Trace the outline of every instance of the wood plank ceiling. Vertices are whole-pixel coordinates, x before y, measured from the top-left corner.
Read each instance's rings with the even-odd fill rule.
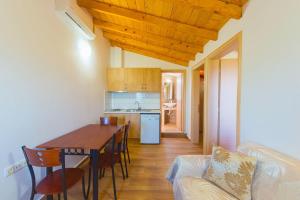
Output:
[[[238,19],[242,16],[242,7],[248,0],[77,0],[78,5],[88,10],[94,19],[94,26],[102,29],[106,38],[110,40],[111,44],[125,50],[152,57],[182,65],[187,66],[189,61],[194,59],[196,52],[203,52],[203,46],[210,40],[216,40],[218,36],[218,32],[225,23],[231,18]]]

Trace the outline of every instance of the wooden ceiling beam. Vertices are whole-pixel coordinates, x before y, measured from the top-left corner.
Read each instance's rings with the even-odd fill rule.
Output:
[[[121,43],[120,42],[112,41],[111,39],[111,44],[112,46],[116,46],[123,49],[124,50],[128,51],[142,55],[158,59],[176,64],[186,67],[188,66],[188,61],[172,57],[171,57],[148,50],[140,48],[135,47],[130,45]]]
[[[237,5],[242,6],[248,2],[248,0],[221,0],[219,1],[223,1],[223,2]]]
[[[135,21],[145,23],[149,23],[157,26],[166,28],[175,29],[181,32],[189,34],[193,34],[197,36],[202,38],[206,38],[212,40],[216,40],[218,36],[217,31],[211,30],[190,25],[175,21],[165,18],[152,15],[137,11],[120,7],[105,3],[94,0],[77,0],[78,5],[85,8],[89,9],[91,14],[96,18],[101,19],[101,13],[125,18]]]
[[[231,1],[225,0],[176,0],[182,3],[187,3],[191,5],[192,6],[197,7],[203,9],[211,10],[218,14],[231,18],[238,19],[240,19],[242,15],[242,9],[241,5],[236,4]]]
[[[107,30],[104,30],[103,33],[104,37],[110,37],[107,35],[116,36],[121,39],[125,40],[129,42],[141,43],[142,44],[160,49],[164,49],[166,51],[170,52],[170,54],[174,53],[176,54],[180,54],[184,56],[189,59],[194,59],[194,56],[198,51],[189,52],[191,51],[185,51],[185,49],[176,48],[169,46],[165,44],[160,41],[153,40],[148,38],[140,38],[132,37],[132,36],[116,32]]]
[[[148,43],[147,43],[133,39],[132,39],[115,34],[106,32],[104,32],[103,35],[106,38],[115,41],[125,44],[131,45],[132,46],[136,46],[136,47],[145,49],[165,55],[173,55],[177,57],[177,58],[181,58],[183,60],[194,60],[195,58],[195,54],[192,54],[180,52],[167,48],[161,47]]]
[[[178,51],[182,51],[192,53],[200,52],[201,54],[203,51],[203,47],[205,43],[206,42],[204,42],[200,44],[195,44],[189,43],[171,38],[147,32],[132,28],[115,24],[96,19],[94,19],[94,23],[95,27],[98,27],[105,31],[113,32],[116,33],[129,36],[140,40],[144,40],[153,42],[153,44],[161,44],[165,47],[169,47],[170,49],[174,49]]]

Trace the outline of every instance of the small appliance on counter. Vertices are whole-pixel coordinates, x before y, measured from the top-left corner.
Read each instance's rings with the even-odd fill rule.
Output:
[[[160,144],[160,113],[148,113],[144,112],[146,113],[141,113],[141,134],[140,143],[145,144]]]

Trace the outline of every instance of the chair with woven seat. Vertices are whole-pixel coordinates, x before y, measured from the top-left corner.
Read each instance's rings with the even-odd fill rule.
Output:
[[[99,161],[98,165],[100,173],[99,178],[103,177],[105,172],[105,168],[111,168],[112,172],[113,185],[114,197],[115,200],[117,199],[116,188],[115,178],[114,165],[117,163],[119,163],[121,168],[123,180],[125,180],[125,177],[122,162],[121,154],[122,140],[123,142],[124,127],[121,129],[115,134],[114,135],[112,139],[111,146],[110,144],[111,149],[109,150],[107,150],[100,154]]]
[[[83,195],[84,199],[87,199],[87,194],[85,194],[84,170],[77,168],[65,168],[65,155],[63,150],[56,149],[46,150],[42,150],[30,149],[24,146],[22,148],[30,173],[32,182],[32,189],[31,193],[30,200],[33,200],[36,194],[49,195],[58,195],[58,199],[60,199],[60,194],[63,193],[64,200],[67,200],[67,190],[73,186],[82,178],[82,183]],[[47,168],[52,167],[58,167],[61,166],[61,169],[56,170],[45,177],[37,184],[33,167],[43,167]]]

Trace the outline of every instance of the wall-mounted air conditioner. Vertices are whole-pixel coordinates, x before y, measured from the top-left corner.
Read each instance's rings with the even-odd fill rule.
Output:
[[[88,12],[84,10],[77,5],[76,0],[55,0],[55,7],[59,14],[62,19],[68,24],[76,30],[82,33],[87,39],[91,40],[95,39],[96,36],[93,31],[93,19]]]

